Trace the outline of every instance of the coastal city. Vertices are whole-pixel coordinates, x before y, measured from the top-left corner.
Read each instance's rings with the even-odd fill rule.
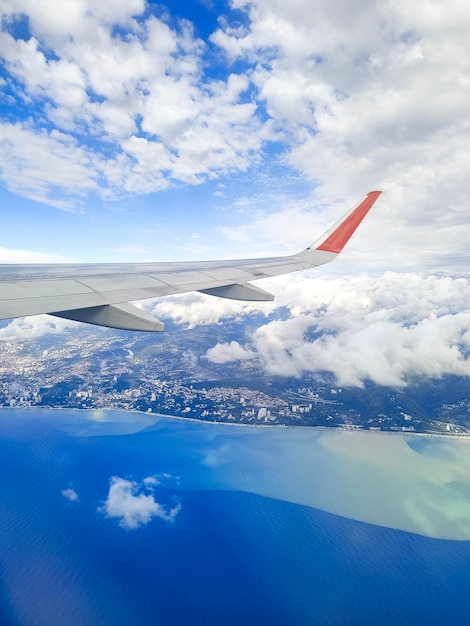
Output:
[[[222,365],[209,363],[204,357],[211,334],[209,329],[194,334],[195,340],[188,341],[189,335],[178,328],[158,344],[152,337],[81,328],[72,332],[27,340],[1,341],[0,346],[0,406],[22,408],[34,407],[119,410],[134,411],[209,421],[263,425],[296,425],[391,431],[437,433],[463,435],[470,433],[470,406],[465,387],[459,380],[426,382],[403,388],[390,388],[371,384],[361,388],[337,386],[332,376],[326,374],[306,376],[302,378],[268,377],[258,370],[256,363]],[[439,395],[440,384],[445,392]]]

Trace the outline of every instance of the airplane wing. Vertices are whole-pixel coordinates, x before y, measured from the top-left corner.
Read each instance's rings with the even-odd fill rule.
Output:
[[[126,264],[40,264],[28,265],[6,264],[0,265],[0,319],[5,319],[47,313],[68,319],[120,329],[147,331],[164,331],[164,324],[129,302],[184,292],[196,291],[220,297],[239,300],[264,301],[273,300],[274,296],[254,285],[251,281],[293,272],[328,263],[338,255],[379,196],[381,191],[370,191],[365,198],[342,217],[318,240],[304,250],[294,255],[268,258],[190,262],[173,262]]]

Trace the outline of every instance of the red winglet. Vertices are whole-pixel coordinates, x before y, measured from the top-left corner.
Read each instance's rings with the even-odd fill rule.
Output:
[[[365,198],[338,226],[327,238],[323,243],[319,245],[316,249],[335,253],[340,253],[343,248],[355,231],[361,222],[382,192],[380,191],[372,191],[367,194]]]

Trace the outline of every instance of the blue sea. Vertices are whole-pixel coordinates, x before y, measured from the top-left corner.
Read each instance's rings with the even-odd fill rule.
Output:
[[[464,439],[293,428],[261,428],[207,424],[135,413],[8,409],[0,411],[1,514],[0,519],[0,625],[48,625],[254,625],[416,625],[469,624],[470,606],[470,442]]]

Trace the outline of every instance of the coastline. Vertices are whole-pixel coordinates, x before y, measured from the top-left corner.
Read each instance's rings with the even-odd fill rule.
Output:
[[[61,411],[85,413],[101,412],[106,413],[135,414],[148,417],[156,418],[154,425],[160,419],[165,419],[202,424],[233,427],[242,427],[260,429],[294,429],[310,431],[343,432],[390,435],[397,435],[415,437],[437,437],[449,439],[470,439],[470,434],[462,433],[447,433],[434,431],[422,432],[391,430],[375,430],[365,429],[358,425],[341,425],[329,427],[325,426],[272,424],[252,424],[240,422],[231,422],[211,421],[190,417],[184,417],[167,414],[157,413],[150,413],[133,409],[89,408],[77,408],[49,407],[45,406],[17,407],[0,406],[0,412],[17,411],[26,412],[38,410],[39,411]]]

